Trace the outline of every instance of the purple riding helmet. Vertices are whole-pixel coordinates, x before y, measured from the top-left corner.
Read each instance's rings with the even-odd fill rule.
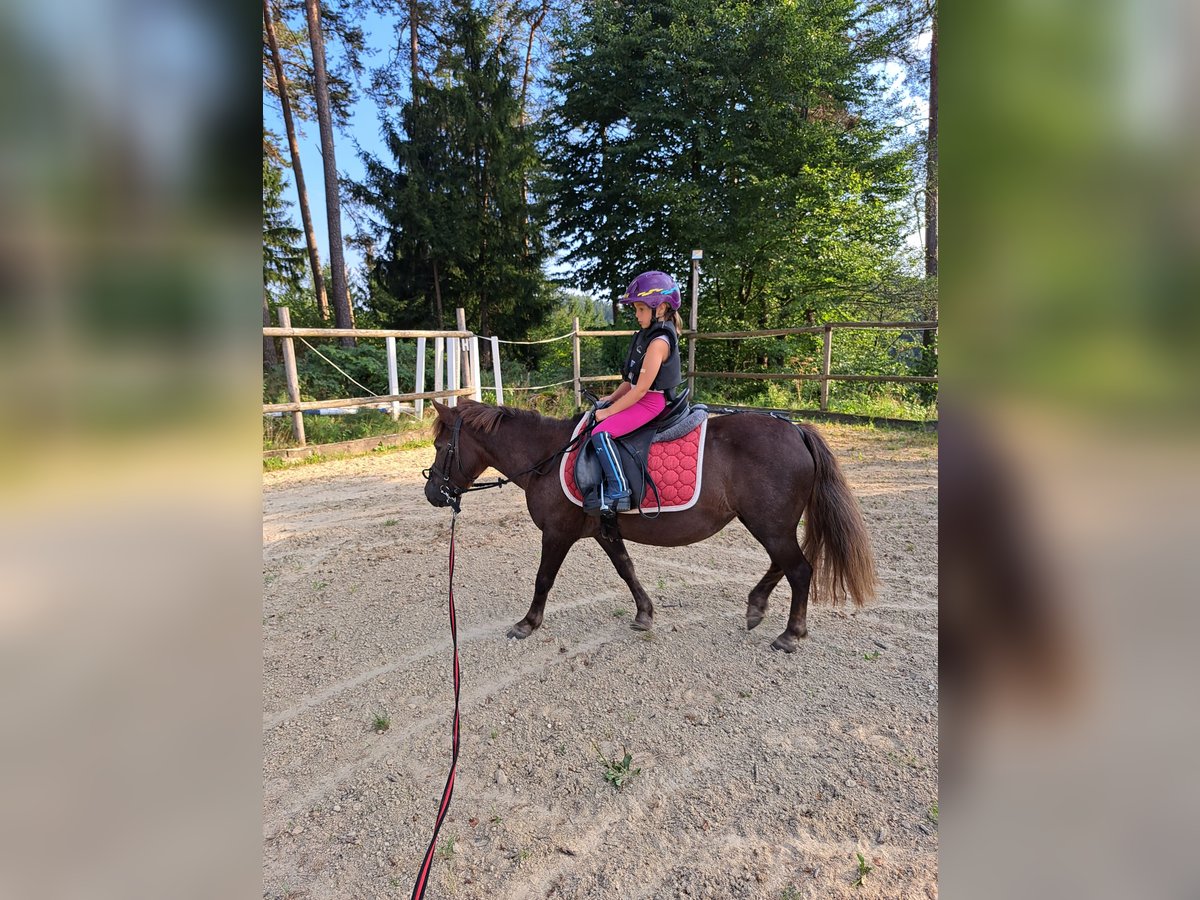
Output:
[[[631,305],[637,302],[642,302],[652,309],[665,302],[674,310],[679,310],[681,303],[680,290],[672,277],[660,271],[648,271],[637,276],[629,285],[625,292],[619,299],[622,304]]]

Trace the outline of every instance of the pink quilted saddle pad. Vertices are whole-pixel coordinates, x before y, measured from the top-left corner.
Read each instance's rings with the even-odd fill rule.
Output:
[[[689,509],[698,500],[702,479],[704,441],[708,422],[707,417],[699,426],[680,438],[670,441],[653,443],[650,448],[648,464],[649,475],[658,488],[658,498],[648,484],[641,505],[644,512],[651,514],[659,510],[660,503],[662,512],[675,512]],[[560,482],[567,497],[578,506],[583,506],[583,500],[574,478],[574,468],[578,450],[572,450],[560,463]],[[636,508],[629,513],[638,513]]]

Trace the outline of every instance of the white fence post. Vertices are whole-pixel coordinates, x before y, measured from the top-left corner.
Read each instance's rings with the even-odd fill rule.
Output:
[[[471,358],[473,369],[473,385],[475,389],[474,399],[478,402],[482,402],[481,366],[479,346],[479,337],[474,334],[470,340],[471,346]]]
[[[417,340],[417,347],[416,366],[414,383],[416,393],[421,393],[425,391],[425,370],[426,338],[420,336]],[[414,402],[415,414],[418,422],[422,421],[424,398],[416,398]]]
[[[495,401],[497,406],[503,405],[502,381],[499,351],[499,340],[497,336],[492,336],[490,339],[492,351],[492,355],[495,389]]]
[[[435,340],[434,383],[434,392],[441,392],[444,387],[444,378],[445,338],[438,336]]]
[[[395,395],[400,393],[398,381],[396,345],[396,337],[385,337],[389,389],[389,393]],[[399,401],[392,401],[391,406],[391,414],[394,421],[399,419],[400,411],[400,405]]]
[[[449,338],[447,344],[447,369],[446,390],[457,390],[459,386],[461,341],[457,338]],[[447,404],[452,407],[457,407],[458,397],[447,398]]]

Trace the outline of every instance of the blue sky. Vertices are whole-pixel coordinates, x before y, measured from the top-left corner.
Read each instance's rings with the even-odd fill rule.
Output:
[[[361,92],[346,130],[335,130],[335,149],[337,168],[342,177],[360,181],[366,175],[357,148],[390,161],[381,137],[380,113],[374,100]],[[323,174],[323,164],[317,122],[297,123],[301,161],[307,186],[310,207],[323,266],[330,259]],[[396,38],[392,22],[371,11],[363,22],[366,45],[372,53],[364,55],[367,67],[378,66],[394,48]],[[277,100],[264,95],[264,124],[286,143],[286,134]],[[928,102],[922,98],[909,97],[909,121],[920,123],[911,127],[924,128],[924,120],[928,113]],[[291,174],[290,169],[284,173],[288,184],[283,198],[291,203],[290,214],[297,228],[301,227],[299,207]],[[353,280],[355,271],[363,261],[358,249],[346,247],[346,260]],[[349,236],[356,230],[343,203],[342,214],[343,237]],[[927,32],[915,41],[919,50],[926,51],[932,35]],[[899,75],[899,66],[889,63],[884,71],[895,81]],[[922,235],[917,232],[909,236],[910,246],[921,248]],[[336,47],[329,43],[327,53],[336,52]]]

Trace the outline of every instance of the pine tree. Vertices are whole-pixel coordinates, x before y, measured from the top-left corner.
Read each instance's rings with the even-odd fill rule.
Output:
[[[420,81],[412,99],[403,106],[399,122],[388,125],[384,135],[395,166],[367,157],[368,181],[355,193],[358,200],[375,209],[386,225],[378,241],[384,248],[372,272],[372,306],[384,320],[397,327],[453,325],[451,309],[465,307],[470,327],[480,333],[524,333],[544,317],[552,300],[541,288],[544,249],[538,209],[527,200],[523,186],[538,161],[529,129],[521,124],[519,99],[514,88],[516,66],[507,41],[491,42],[486,16],[462,0],[447,10],[431,82]]]

